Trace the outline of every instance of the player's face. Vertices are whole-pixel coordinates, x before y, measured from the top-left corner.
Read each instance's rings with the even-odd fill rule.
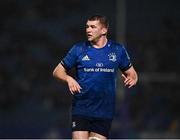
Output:
[[[105,34],[107,33],[107,29],[97,20],[93,21],[89,21],[88,19],[86,26],[86,33],[88,41],[95,42],[97,42],[99,39],[101,37]]]

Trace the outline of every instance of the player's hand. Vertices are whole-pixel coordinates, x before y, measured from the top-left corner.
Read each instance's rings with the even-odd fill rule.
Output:
[[[79,84],[75,79],[70,76],[68,76],[66,81],[67,81],[69,89],[71,93],[72,94],[76,93],[80,93],[81,91],[80,90],[82,89]]]
[[[126,85],[129,89],[130,88],[135,85],[136,85],[137,80],[132,78],[133,77],[126,77],[123,73],[122,76],[123,80],[125,87]]]

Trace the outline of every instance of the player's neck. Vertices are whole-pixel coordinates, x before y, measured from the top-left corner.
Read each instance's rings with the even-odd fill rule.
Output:
[[[103,48],[106,44],[108,40],[107,40],[106,36],[100,38],[96,41],[90,43],[92,44],[94,48]]]

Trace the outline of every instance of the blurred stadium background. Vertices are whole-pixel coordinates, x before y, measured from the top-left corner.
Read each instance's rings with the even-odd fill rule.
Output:
[[[180,0],[119,0],[93,0],[89,1],[81,0],[0,0],[0,15],[1,19],[0,26],[0,138],[71,138],[70,119],[70,113],[71,97],[68,91],[66,84],[57,82],[52,76],[53,69],[57,65],[74,43],[85,39],[85,24],[88,16],[97,13],[106,15],[110,21],[110,29],[109,38],[115,40],[123,42],[126,46],[131,56],[134,65],[139,75],[139,82],[136,87],[129,89],[119,86],[117,90],[117,101],[116,112],[110,136],[112,138],[180,138],[180,82],[179,78],[180,64]]]

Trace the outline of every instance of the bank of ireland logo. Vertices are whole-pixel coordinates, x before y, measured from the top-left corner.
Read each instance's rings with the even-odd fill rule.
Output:
[[[111,53],[107,56],[109,56],[109,61],[115,62],[116,60],[116,54],[115,53]]]

